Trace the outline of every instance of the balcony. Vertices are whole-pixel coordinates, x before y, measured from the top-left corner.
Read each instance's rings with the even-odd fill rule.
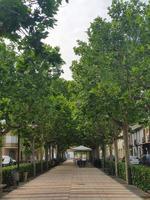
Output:
[[[150,135],[148,135],[147,138],[147,142],[150,142]]]
[[[3,146],[5,148],[17,148],[17,146],[18,148],[17,143],[4,143]]]
[[[10,148],[17,147],[18,141],[18,140],[17,136],[14,136],[6,135],[3,141],[3,147]]]
[[[138,146],[139,145],[136,139],[134,141],[134,146]]]
[[[129,148],[132,149],[133,148],[133,144],[129,144]]]
[[[146,143],[146,140],[144,136],[142,139],[142,143]]]

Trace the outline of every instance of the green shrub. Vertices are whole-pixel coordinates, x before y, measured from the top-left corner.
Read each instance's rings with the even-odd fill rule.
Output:
[[[4,167],[2,168],[3,178],[3,184],[7,184],[7,186],[10,186],[14,184],[14,172],[17,171],[17,165],[13,165],[15,166],[10,166]],[[24,172],[28,172],[28,178],[34,177],[33,176],[33,164],[31,163],[23,163],[25,164],[20,164],[19,171],[19,177],[20,181],[23,181],[24,179]],[[36,165],[36,175],[38,175],[47,170],[47,164],[44,160],[43,163],[43,171],[41,171],[41,162],[37,162]],[[51,162],[48,162],[48,169],[49,169],[57,165],[59,163],[54,163],[52,166]]]
[[[106,160],[105,163],[105,170],[111,175],[115,175],[115,162],[114,161]],[[125,164],[121,162],[119,162],[118,165],[118,176],[123,179],[125,180]]]
[[[141,165],[130,165],[131,179],[132,184],[145,191],[146,191],[150,190],[150,167],[145,166]],[[112,161],[107,161],[105,162],[105,166],[107,170],[107,171],[110,175],[114,175],[115,173],[115,163]],[[125,180],[126,179],[125,172],[125,163],[121,162],[119,162],[118,165],[118,173],[119,177]]]
[[[150,190],[150,167],[148,167],[140,165],[132,165],[130,166],[131,170],[132,184],[140,188],[145,191],[146,191]]]
[[[96,159],[93,161],[93,165],[97,168],[101,168],[101,160],[100,159]]]
[[[123,179],[125,180],[126,179],[125,170],[125,163],[123,162],[119,162],[118,165],[118,176]]]
[[[13,179],[14,181],[14,174],[16,170],[17,172],[17,166],[15,165],[16,166],[11,166],[3,167],[2,171],[3,175],[3,184],[7,184],[9,186],[14,184],[13,181],[14,183]],[[23,181],[24,177],[24,172],[28,172],[28,177],[32,177],[33,175],[33,165],[30,163],[26,163],[24,164],[20,164],[19,171],[20,182],[21,181]]]
[[[2,171],[3,175],[3,184],[7,184],[8,186],[13,185],[13,174],[12,174],[15,169],[16,171],[17,167],[15,166],[10,166],[6,167],[3,167]]]
[[[108,174],[113,175],[115,175],[115,162],[114,161],[106,160],[105,163],[105,169],[106,169]]]
[[[114,161],[106,160],[105,163],[105,170],[111,175],[115,175],[115,162]],[[119,162],[118,165],[118,176],[123,179],[125,180],[125,163],[121,162]]]

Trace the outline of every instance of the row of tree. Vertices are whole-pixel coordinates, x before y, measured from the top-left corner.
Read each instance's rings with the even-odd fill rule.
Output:
[[[16,0],[12,1],[6,0],[2,0],[0,3],[0,83],[0,138],[0,149],[2,149],[2,139],[5,134],[11,131],[18,135],[18,144],[21,138],[22,147],[24,155],[32,155],[32,160],[34,167],[34,175],[36,175],[35,154],[36,149],[45,148],[45,157],[48,162],[48,150],[50,150],[52,145],[57,146],[58,158],[59,158],[73,141],[73,136],[76,134],[75,123],[73,119],[71,109],[73,109],[69,100],[70,96],[69,92],[70,83],[60,78],[62,71],[61,67],[64,62],[61,57],[58,47],[54,47],[44,44],[43,40],[48,36],[48,28],[53,28],[56,22],[55,15],[58,9],[61,4],[61,0]],[[1,153],[0,158],[1,180],[2,183],[2,150]],[[19,164],[19,150],[18,152],[18,166]],[[41,162],[44,156],[41,155]]]
[[[26,152],[32,152],[33,165],[35,166],[35,149],[44,147],[47,155],[49,146],[53,143],[57,144],[57,148],[59,153],[58,157],[70,146],[77,144],[83,144],[88,145],[93,148],[93,156],[98,157],[100,145],[103,151],[103,166],[105,158],[105,146],[114,142],[116,155],[116,175],[118,161],[116,140],[121,129],[123,132],[125,147],[126,178],[129,183],[129,164],[128,135],[129,125],[137,122],[148,124],[150,113],[150,43],[150,14],[150,3],[143,3],[139,0],[134,0],[123,2],[119,0],[114,0],[109,10],[109,21],[99,17],[95,19],[88,30],[88,42],[78,41],[78,47],[75,48],[75,52],[81,59],[73,62],[72,67],[74,81],[66,81],[60,78],[62,61],[58,47],[54,48],[43,43],[48,34],[48,29],[53,27],[56,21],[54,17],[61,2],[60,0],[14,0],[13,2],[8,0],[1,0],[0,5],[0,57],[1,61],[0,66],[0,128],[1,136],[10,131],[14,130],[19,137],[23,138],[23,145]]]
[[[126,177],[127,182],[129,183],[129,151],[128,136],[129,126],[135,123],[149,124],[150,120],[150,48],[150,2],[144,3],[139,0],[122,1],[118,0],[114,0],[111,6],[108,10],[109,20],[104,19],[97,17],[91,25],[87,32],[88,36],[88,42],[78,41],[78,46],[74,49],[76,54],[81,58],[77,61],[74,61],[72,65],[73,77],[77,85],[78,95],[76,99],[77,103],[76,111],[74,111],[78,121],[78,128],[81,132],[86,143],[90,145],[97,146],[101,145],[103,152],[103,159],[105,159],[105,148],[106,144],[112,144],[115,140],[116,173],[117,175],[117,164],[118,160],[116,139],[121,130],[123,131],[123,135],[125,148],[125,155]]]

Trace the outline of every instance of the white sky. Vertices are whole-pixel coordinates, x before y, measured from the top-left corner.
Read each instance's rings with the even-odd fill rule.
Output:
[[[60,8],[57,17],[57,21],[58,19],[57,25],[54,29],[50,31],[49,37],[46,39],[46,43],[47,43],[53,46],[58,46],[60,47],[60,51],[63,59],[66,63],[63,67],[64,72],[63,77],[68,80],[72,79],[71,78],[71,70],[68,68],[71,66],[72,60],[75,60],[76,58],[74,54],[73,47],[77,45],[76,41],[79,40],[86,40],[87,38],[86,32],[92,21],[98,16],[100,16],[104,18],[107,18],[107,7],[111,5],[111,0],[69,0],[69,4],[63,3],[63,4]]]

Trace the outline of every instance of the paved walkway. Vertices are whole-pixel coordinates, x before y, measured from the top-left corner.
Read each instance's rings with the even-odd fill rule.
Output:
[[[72,162],[67,161],[62,165],[55,168],[46,173],[27,183],[15,190],[9,193],[2,198],[2,200],[139,200],[144,199],[139,196],[144,196],[144,193],[139,191],[132,187],[132,192],[130,186],[129,188],[124,184],[122,184],[108,176],[101,171],[95,168],[79,168],[74,166]]]

